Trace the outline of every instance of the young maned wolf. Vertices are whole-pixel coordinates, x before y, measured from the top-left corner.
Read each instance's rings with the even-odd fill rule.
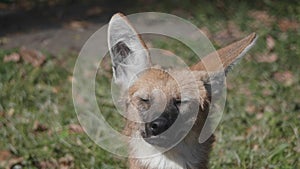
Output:
[[[208,114],[211,101],[211,96],[215,89],[211,87],[214,83],[224,83],[223,76],[219,76],[221,68],[225,67],[221,72],[226,74],[230,68],[238,62],[248,49],[249,50],[256,40],[256,34],[253,33],[241,40],[227,46],[205,57],[198,63],[190,67],[190,71],[184,70],[163,70],[153,66],[146,46],[138,34],[128,21],[124,15],[118,13],[113,16],[109,24],[108,31],[108,43],[112,60],[114,82],[121,87],[124,96],[122,102],[124,103],[128,119],[123,133],[132,138],[128,140],[129,150],[129,169],[204,169],[208,168],[209,153],[215,138],[212,134],[204,143],[199,143],[199,135],[203,127]],[[177,139],[176,132],[165,134],[180,117],[182,117],[178,131],[186,125],[186,122],[192,123],[184,116],[195,110],[197,110],[192,126],[183,139],[180,139],[173,147],[166,151],[162,151],[164,147],[170,147],[169,142]],[[215,64],[210,59],[217,56],[220,58],[221,66]],[[154,154],[146,158],[146,154]]]

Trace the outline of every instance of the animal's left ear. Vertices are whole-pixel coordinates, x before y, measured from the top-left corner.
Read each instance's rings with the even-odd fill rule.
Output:
[[[257,37],[256,33],[252,33],[246,37],[225,47],[220,49],[215,52],[208,55],[201,59],[201,61],[191,67],[191,70],[204,70],[212,72],[222,70],[222,68],[224,68],[225,74],[235,65],[238,63],[238,62],[244,55],[254,44],[257,38]],[[218,60],[220,60],[220,62],[215,62]],[[219,64],[221,62],[223,64]]]
[[[116,13],[111,19],[109,23],[108,30],[108,43],[110,54],[112,59],[113,71],[114,82],[123,88],[127,88],[131,85],[135,78],[137,74],[145,69],[149,68],[151,65],[148,49],[146,47],[143,41],[124,15],[120,13]]]

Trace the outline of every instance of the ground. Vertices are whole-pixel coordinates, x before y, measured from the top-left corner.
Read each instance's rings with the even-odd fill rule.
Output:
[[[256,32],[259,36],[257,43],[247,56],[230,73],[227,79],[227,97],[226,106],[221,122],[216,131],[216,141],[211,156],[210,168],[288,168],[293,169],[300,168],[300,135],[299,131],[300,123],[300,100],[297,95],[300,91],[299,65],[300,61],[300,4],[296,1],[284,2],[262,1],[247,2],[217,1],[196,3],[188,0],[179,7],[172,1],[164,3],[160,3],[153,1],[137,1],[133,7],[125,3],[122,9],[118,6],[111,11],[111,5],[96,4],[92,3],[83,5],[78,2],[67,8],[60,7],[54,8],[42,8],[44,15],[36,14],[36,9],[0,16],[6,20],[1,27],[0,36],[0,134],[1,138],[0,147],[0,167],[6,168],[17,165],[27,168],[99,168],[103,169],[126,168],[126,159],[115,156],[97,146],[83,131],[78,122],[72,101],[71,84],[73,69],[79,50],[89,36],[100,27],[108,22],[111,15],[119,9],[127,14],[146,11],[156,11],[172,13],[189,20],[203,30],[217,48],[239,39],[252,32]],[[111,73],[110,67],[106,66],[97,76],[96,93],[103,112],[109,123],[120,131],[123,125],[120,115],[114,113],[114,106],[107,88],[110,83]],[[175,40],[157,39],[145,36],[146,44],[156,47],[170,50],[186,59],[187,64],[192,64],[194,56],[190,50]],[[75,9],[81,9],[77,14]],[[24,19],[18,18],[24,14]]]

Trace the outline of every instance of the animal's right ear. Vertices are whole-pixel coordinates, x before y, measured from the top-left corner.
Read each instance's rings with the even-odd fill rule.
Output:
[[[134,81],[138,73],[150,67],[151,65],[149,53],[144,43],[138,34],[123,14],[117,13],[111,19],[109,23],[108,30],[108,44],[111,57],[112,61],[112,65],[114,82],[119,85],[123,88],[128,88]]]

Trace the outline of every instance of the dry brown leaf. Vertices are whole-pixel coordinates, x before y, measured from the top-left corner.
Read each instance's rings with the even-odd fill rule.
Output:
[[[35,121],[33,125],[33,128],[34,132],[43,132],[48,130],[48,127],[46,125],[39,123],[41,122]]]
[[[259,112],[261,113],[257,113],[256,116],[257,121],[258,120],[262,119],[264,115],[262,114],[264,113]]]
[[[74,157],[68,154],[66,155],[65,156],[60,158],[59,161],[59,168],[62,169],[67,169],[74,168]]]
[[[245,108],[246,112],[250,114],[254,113],[256,110],[256,106],[252,104],[248,104]]]
[[[20,61],[20,57],[21,58],[19,54],[17,53],[11,53],[13,54],[6,55],[3,60],[5,62],[16,62]]]
[[[252,17],[254,19],[260,23],[266,26],[271,26],[271,24],[275,22],[275,17],[271,16],[266,12],[268,11],[264,11],[255,10],[251,11],[248,14],[248,16]],[[257,24],[259,23],[254,23]]]
[[[300,153],[300,142],[298,145],[293,148],[293,150],[297,152],[298,153]]]
[[[234,136],[233,138],[232,136],[232,141],[242,141],[246,139],[245,136]]]
[[[10,108],[7,113],[7,114],[8,117],[12,117],[14,114],[15,110],[12,108]]]
[[[272,94],[272,90],[268,89],[264,89],[262,92],[263,96],[270,96]]]
[[[254,134],[258,132],[259,130],[258,126],[254,125],[252,126],[248,128],[247,127],[246,134],[248,138],[249,136]]]
[[[88,22],[82,21],[71,21],[67,26],[68,28],[81,31],[85,30],[90,24]]]
[[[272,63],[277,61],[278,59],[278,57],[276,53],[272,53],[268,54],[267,53],[263,54],[257,55],[256,60],[257,62],[262,63]]]
[[[239,90],[241,93],[247,96],[251,96],[252,94],[250,90],[246,87],[241,87]]]
[[[273,108],[271,107],[273,106],[267,105],[263,107],[263,112],[274,112]]]
[[[38,162],[37,167],[40,169],[54,169],[59,167],[58,162],[55,160],[49,160],[51,161],[47,160],[42,161]]]
[[[40,52],[36,50],[28,49],[24,47],[20,47],[22,48],[20,49],[19,53],[24,61],[32,64],[33,66],[38,67],[42,65],[45,61],[46,59],[45,55],[44,55]]]
[[[4,150],[0,151],[0,168],[10,169],[13,166],[22,162],[23,160],[23,158],[21,157],[14,157],[12,153],[11,155],[11,152],[7,150]]]
[[[274,79],[279,82],[286,86],[290,86],[293,83],[294,79],[294,74],[293,76],[292,72],[288,71],[283,71],[285,72],[277,72],[273,74]]]
[[[226,25],[226,29],[224,29],[218,32],[213,36],[213,40],[215,41],[217,45],[222,46],[223,46],[236,40],[237,39],[242,37],[243,36],[243,32],[241,32],[239,26],[232,21],[229,21]]]
[[[52,92],[56,94],[60,91],[60,87],[56,86],[54,87],[52,87]]]
[[[273,37],[269,35],[270,36],[267,36],[266,40],[267,48],[269,51],[273,50],[275,46],[275,41]]]
[[[81,125],[77,124],[70,124],[69,127],[69,131],[72,133],[83,133],[84,131]]]
[[[0,161],[5,161],[9,159],[12,155],[10,151],[6,150],[1,150],[0,153]]]
[[[291,30],[295,31],[299,30],[300,26],[300,24],[298,22],[287,19],[281,19],[280,21],[279,19],[278,25],[281,31],[286,32],[287,30]]]
[[[239,38],[243,36],[243,34],[240,30],[239,26],[233,21],[229,21],[228,24],[228,29],[233,37],[235,38]]]
[[[259,145],[258,144],[254,144],[252,150],[255,151],[259,150]]]

